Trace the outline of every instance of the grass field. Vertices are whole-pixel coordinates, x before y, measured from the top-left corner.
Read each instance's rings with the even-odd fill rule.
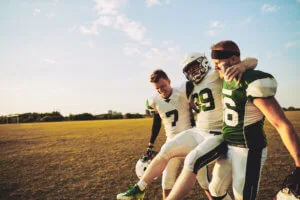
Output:
[[[123,192],[131,185],[137,181],[134,169],[137,160],[145,151],[150,135],[152,119],[98,121],[70,122],[46,123],[16,124],[0,125],[0,199],[90,199],[113,200],[118,193]],[[294,167],[293,161],[287,152],[274,128],[273,129],[267,122],[265,128],[267,134],[269,146],[268,159],[262,172],[261,187],[258,199],[265,200],[274,196],[284,178]],[[148,187],[145,199],[154,200],[161,198],[160,178]],[[300,133],[300,112],[286,112],[287,116],[293,123],[298,133]],[[186,199],[205,199],[200,188],[196,186]],[[165,136],[162,131],[156,142],[157,151],[164,142]]]

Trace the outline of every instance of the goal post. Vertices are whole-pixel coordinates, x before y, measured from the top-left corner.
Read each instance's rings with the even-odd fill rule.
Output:
[[[19,115],[17,114],[10,114],[12,115],[7,115],[6,118],[7,125],[10,121],[9,119],[14,119],[15,117],[15,121],[18,125],[19,123]]]

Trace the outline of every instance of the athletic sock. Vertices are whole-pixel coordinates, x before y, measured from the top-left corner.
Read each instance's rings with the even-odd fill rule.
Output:
[[[146,189],[147,185],[147,183],[145,181],[141,180],[137,183],[137,184],[140,190],[143,191]]]

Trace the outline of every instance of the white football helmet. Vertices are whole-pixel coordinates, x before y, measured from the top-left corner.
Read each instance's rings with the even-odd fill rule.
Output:
[[[288,188],[285,188],[281,190],[276,194],[276,197],[272,200],[298,200],[300,199],[300,195],[299,197],[297,197],[291,192],[290,191]]]
[[[141,176],[142,177],[146,170],[152,160],[153,159],[148,157],[148,156],[144,156],[142,157],[137,161],[135,170],[136,172],[136,174],[140,180]]]
[[[197,84],[203,79],[209,70],[210,68],[210,64],[208,60],[204,54],[197,52],[195,52],[185,56],[184,60],[182,64],[183,68],[183,72],[188,80],[192,81]]]

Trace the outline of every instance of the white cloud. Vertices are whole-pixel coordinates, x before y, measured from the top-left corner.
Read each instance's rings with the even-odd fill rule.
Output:
[[[52,0],[52,4],[55,6],[58,2],[58,0]]]
[[[289,48],[293,47],[300,46],[300,40],[295,40],[297,41],[289,41],[289,42],[285,44],[285,48]]]
[[[216,31],[214,30],[208,30],[207,33],[208,36],[215,36],[216,35]]]
[[[110,26],[125,33],[129,38],[144,45],[149,46],[152,44],[151,39],[145,38],[146,28],[140,23],[134,20],[127,18],[120,10],[121,5],[126,3],[128,0],[94,0],[95,4],[95,8],[100,16],[97,20],[94,21],[90,27],[83,26],[83,25],[79,27],[80,33],[85,34],[89,34],[98,35],[99,32],[98,29],[99,26],[105,26],[109,27]],[[74,30],[75,29],[69,29]]]
[[[34,17],[35,16],[41,13],[41,10],[37,8],[35,8],[33,12]]]
[[[55,13],[47,13],[46,16],[50,18],[52,18],[56,16]]]
[[[111,26],[113,24],[113,20],[114,20],[112,17],[108,16],[101,16],[99,19],[93,22],[94,25],[99,25],[97,24],[104,26]]]
[[[170,40],[164,40],[163,42],[162,40],[162,45],[165,46],[173,45],[174,43],[174,41]]]
[[[94,48],[95,46],[95,45],[92,41],[88,41],[88,42],[81,43],[85,46],[89,46],[87,47]]]
[[[66,30],[70,31],[68,32],[73,32],[77,30],[78,29],[77,25],[74,25]]]
[[[85,34],[98,35],[98,29],[96,25],[94,25],[89,28],[84,27],[86,26],[80,26],[79,30],[81,34]]]
[[[153,7],[151,6],[161,5],[161,4],[160,0],[146,0],[146,3],[147,7]]]
[[[209,26],[211,28],[205,33],[209,36],[216,36],[217,32],[225,27],[225,24],[220,22],[221,21],[212,21]]]
[[[300,0],[295,0],[298,2],[300,2]]]
[[[146,28],[138,22],[135,21],[127,18],[126,16],[117,16],[115,26],[114,26],[115,28],[123,31],[128,36],[135,41],[137,41],[142,42],[144,38],[144,35],[146,31]]]
[[[54,65],[58,64],[58,62],[54,60],[46,58],[45,57],[44,62],[48,63],[46,64],[50,64]]]
[[[179,55],[180,53],[180,46],[178,45],[162,46],[161,48],[153,47],[149,48],[135,43],[130,43],[132,44],[125,44],[125,46],[123,50],[124,55],[132,57],[134,57],[139,60],[140,60],[142,65],[147,66],[152,66],[157,64],[158,63],[163,64],[161,63],[166,63],[169,61],[174,61],[174,60],[178,61],[180,57]]]
[[[150,39],[145,39],[140,43],[143,45],[147,46],[151,46],[152,44],[152,40]]]
[[[145,0],[146,4],[147,7],[160,6],[164,3],[166,4],[170,4],[171,2],[171,0]]]
[[[141,53],[139,49],[135,47],[124,47],[123,49],[124,55],[129,56],[139,56]]]
[[[179,52],[180,50],[180,46],[177,46],[173,47],[169,47],[167,48],[168,52],[175,53]]]
[[[130,19],[123,13],[120,10],[121,5],[125,3],[125,0],[94,0],[96,5],[95,7],[99,16],[97,20],[93,21],[91,27],[83,26],[79,26],[79,28],[75,25],[68,30],[71,31],[79,30],[83,34],[92,34],[97,35],[98,33],[99,26],[111,27],[114,29],[124,33],[127,37],[134,41],[134,43],[126,44],[122,49],[125,56],[130,56],[140,60],[143,65],[156,62],[157,63],[162,63],[169,59],[173,61],[179,58],[178,53],[180,50],[180,46],[176,45],[174,41],[166,40],[159,43],[160,48],[153,47],[153,43],[151,38],[147,38],[145,35],[147,31],[146,27],[141,23],[132,19]],[[168,0],[163,3],[171,3]],[[150,2],[148,3],[154,3],[154,1]],[[220,23],[218,27],[222,26]],[[158,1],[162,2],[163,0]]]
[[[253,18],[254,17],[250,16],[248,17],[244,20],[241,22],[241,23],[245,25],[251,23],[253,19]]]
[[[180,56],[178,54],[180,50],[180,47],[178,46],[174,47],[170,47],[166,49],[164,48],[162,49],[158,48],[154,48],[154,47],[149,50],[147,50],[141,54],[142,57],[146,63],[154,63],[154,62],[158,63],[162,63],[166,61],[174,60],[178,60],[178,59]]]
[[[225,24],[222,23],[218,21],[214,21],[210,23],[210,28],[215,29],[220,29],[224,28]]]
[[[267,4],[265,4],[261,7],[261,11],[264,13],[271,12],[276,12],[281,8],[279,6]]]
[[[117,15],[119,13],[119,9],[121,5],[127,2],[127,0],[94,0],[96,4],[95,9],[96,9],[98,14],[105,15]]]

